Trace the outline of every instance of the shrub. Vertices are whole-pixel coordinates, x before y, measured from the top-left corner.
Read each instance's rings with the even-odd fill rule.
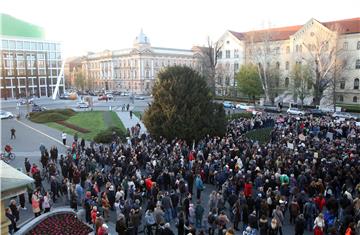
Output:
[[[229,120],[232,120],[242,118],[249,119],[253,117],[252,113],[248,112],[242,112],[240,113],[234,113],[227,116],[228,121]]]
[[[40,113],[30,114],[30,120],[37,123],[45,123],[52,122],[63,121],[69,118],[66,116],[60,113],[53,113],[49,112],[51,113]]]
[[[125,134],[121,128],[117,127],[111,127],[107,129],[100,132],[94,137],[94,141],[98,143],[111,143],[113,140],[113,132],[115,132],[117,136],[121,136],[120,137],[123,141],[125,138]]]
[[[257,141],[259,141],[260,144],[265,144],[270,141],[271,133],[271,132],[273,128],[271,127],[267,127],[269,128],[265,128],[257,129],[253,130],[246,133],[245,136],[252,140]]]
[[[76,113],[74,110],[70,109],[55,109],[53,110],[48,110],[40,112],[31,112],[30,115],[30,120],[37,123],[41,123],[54,122],[67,120],[69,117],[75,115]]]

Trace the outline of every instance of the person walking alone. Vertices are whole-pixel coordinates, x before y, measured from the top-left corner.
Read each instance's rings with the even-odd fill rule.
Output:
[[[66,141],[67,135],[65,132],[62,132],[62,140],[64,145],[66,145]]]
[[[11,139],[16,139],[16,134],[15,136],[16,131],[13,127],[10,131],[11,131]]]

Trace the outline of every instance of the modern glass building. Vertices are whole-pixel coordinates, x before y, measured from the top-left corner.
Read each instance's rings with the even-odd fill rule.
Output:
[[[1,71],[0,75],[1,83],[1,98],[16,98],[34,96],[51,96],[55,88],[62,64],[62,55],[61,44],[58,42],[45,40],[44,32],[42,28],[28,23],[5,14],[0,14],[0,21],[1,25],[0,30],[0,46],[1,54],[0,67]],[[63,93],[64,89],[64,77],[62,76],[60,81],[59,94]]]

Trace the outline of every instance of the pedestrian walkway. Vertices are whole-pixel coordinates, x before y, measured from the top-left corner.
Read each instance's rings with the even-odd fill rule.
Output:
[[[119,111],[121,112],[116,112],[118,116],[124,125],[125,128],[129,128],[129,129],[134,126],[138,123],[140,124],[141,128],[140,134],[141,133],[147,133],[147,130],[144,124],[140,121],[138,117],[136,117],[133,113],[132,118],[131,120],[130,117],[130,113],[127,111],[123,111],[125,112]]]

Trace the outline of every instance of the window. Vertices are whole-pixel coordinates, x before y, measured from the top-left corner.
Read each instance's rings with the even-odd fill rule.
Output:
[[[9,41],[9,48],[10,50],[14,50],[15,48],[15,41]]]
[[[357,59],[356,62],[355,68],[358,69],[360,69],[360,59]]]
[[[236,49],[234,51],[234,58],[239,58],[239,51],[240,50]]]
[[[39,42],[37,44],[38,50],[43,50],[43,43]]]
[[[276,47],[275,50],[275,54],[280,54],[280,47]]]
[[[8,41],[6,40],[2,40],[2,47],[3,49],[7,49],[8,47]]]
[[[289,54],[290,52],[290,46],[287,46],[286,49],[286,53]]]
[[[343,45],[343,49],[346,50],[348,49],[348,42],[344,42]]]
[[[280,62],[276,62],[276,68],[279,69],[280,69]]]
[[[222,59],[222,51],[219,51],[218,54],[218,59]]]
[[[356,78],[354,80],[354,89],[358,90],[359,88],[359,80],[360,79]]]
[[[36,50],[36,43],[35,42],[31,42],[31,50]]]
[[[340,89],[345,89],[345,83],[346,85],[345,80],[341,81],[340,82]]]
[[[360,50],[360,41],[358,41],[357,44],[357,50]]]
[[[339,95],[338,97],[338,101],[341,102],[345,101],[344,100],[344,99],[342,95]]]
[[[286,61],[286,67],[285,65],[287,71],[288,69],[289,71],[289,63],[290,62]]]
[[[19,49],[23,49],[23,42],[21,41],[17,41],[16,44],[16,48]]]
[[[285,79],[285,87],[288,88],[289,86],[289,78],[287,76]]]
[[[26,50],[30,50],[30,43],[27,41],[25,41],[24,44],[24,49]]]
[[[230,50],[226,50],[226,58],[230,58]]]
[[[354,96],[353,98],[353,102],[356,103],[358,99],[357,100],[357,96]]]
[[[299,50],[299,46],[297,44],[296,46],[296,52],[300,51]]]
[[[238,71],[239,67],[239,65],[240,64],[236,63],[235,62],[234,67],[235,72]]]
[[[299,48],[299,52],[302,53],[302,45],[300,45]]]

